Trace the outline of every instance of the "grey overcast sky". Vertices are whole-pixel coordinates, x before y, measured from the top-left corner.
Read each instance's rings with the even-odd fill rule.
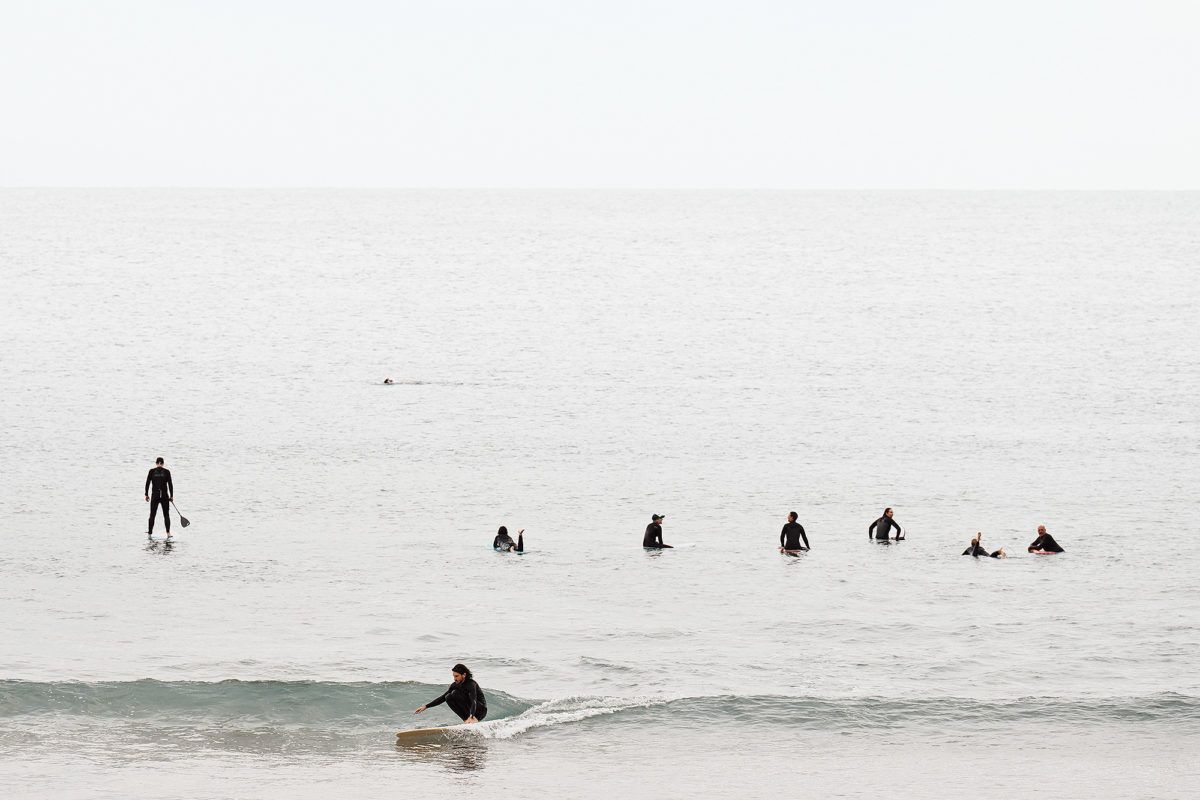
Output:
[[[678,187],[1200,189],[1200,0],[994,2],[905,0],[572,1],[306,0],[0,0],[0,186]]]

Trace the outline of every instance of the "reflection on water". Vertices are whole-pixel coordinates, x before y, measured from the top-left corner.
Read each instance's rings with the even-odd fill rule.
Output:
[[[488,752],[487,741],[473,736],[471,737],[456,737],[448,740],[407,742],[397,739],[396,751],[407,762],[418,762],[440,766],[450,772],[469,772],[483,769],[486,765]]]
[[[165,555],[172,553],[175,543],[173,540],[148,540],[144,549],[147,552]]]

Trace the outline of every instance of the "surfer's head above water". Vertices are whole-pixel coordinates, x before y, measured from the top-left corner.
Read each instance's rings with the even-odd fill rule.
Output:
[[[465,665],[458,663],[451,668],[455,683],[460,683],[465,679],[469,679],[473,678],[471,671]]]
[[[506,526],[501,525],[498,530],[498,536],[508,536],[508,532]]]
[[[665,517],[664,515],[654,514],[652,516],[652,522],[657,522],[662,521]]]
[[[160,466],[164,464],[164,460],[162,457],[158,457],[155,462],[156,464]]]
[[[889,507],[884,509],[884,516],[888,516],[889,517],[893,516],[893,509]]]
[[[790,522],[794,522],[798,519],[798,515],[795,511],[791,511],[788,515],[788,519]]]

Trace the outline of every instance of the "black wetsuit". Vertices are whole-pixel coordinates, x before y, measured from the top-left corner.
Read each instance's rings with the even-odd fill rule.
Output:
[[[445,703],[464,721],[471,717],[481,722],[486,716],[487,712],[486,701],[481,689],[473,679],[468,677],[460,683],[452,683],[446,692],[436,699],[426,704],[426,709]]]
[[[158,505],[162,505],[165,528],[169,535],[171,528],[171,521],[169,513],[169,501],[173,494],[173,486],[170,471],[164,467],[157,466],[149,470],[145,485],[145,494],[150,497],[150,508],[148,534],[153,532]]]
[[[982,547],[980,543],[976,541],[972,541],[971,545],[967,549],[963,551],[962,555],[970,555],[976,557],[985,556],[983,557],[1001,558],[1001,550],[990,553]]]
[[[803,526],[797,522],[793,521],[789,521],[783,526],[780,536],[780,547],[785,550],[809,549],[809,544]],[[803,538],[803,547],[802,549],[800,543]]]
[[[523,534],[519,533],[517,542],[515,544],[509,535],[505,534],[498,534],[495,538],[493,544],[494,549],[504,552],[512,551],[519,552],[523,552]]]
[[[662,527],[658,522],[653,522],[646,527],[643,542],[643,547],[660,549],[665,548],[671,548],[672,546],[664,544],[662,540]]]
[[[872,534],[876,540],[888,540],[890,530],[894,527],[898,533],[898,538],[902,530],[898,524],[890,517],[883,515],[870,525],[868,531],[868,537],[872,539]]]
[[[1038,535],[1040,536],[1026,549],[1030,552],[1037,550],[1042,550],[1057,553],[1065,552],[1064,550],[1053,538],[1049,533]]]

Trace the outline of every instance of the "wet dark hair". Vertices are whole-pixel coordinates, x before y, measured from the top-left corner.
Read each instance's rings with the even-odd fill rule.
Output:
[[[453,672],[464,675],[468,679],[473,679],[472,671],[460,662],[452,667]]]
[[[501,525],[498,530],[498,535],[508,536],[508,532],[506,526]]]
[[[797,513],[794,511],[790,511],[788,517],[790,521],[796,521],[798,517]]]
[[[164,463],[164,459],[162,457],[158,457],[155,462],[157,464],[162,464]]]

